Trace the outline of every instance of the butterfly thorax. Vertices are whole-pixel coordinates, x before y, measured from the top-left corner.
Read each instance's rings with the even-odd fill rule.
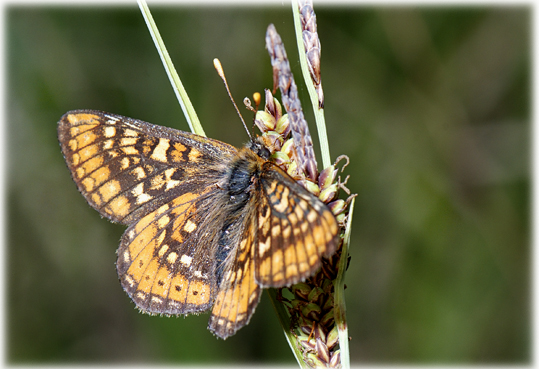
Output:
[[[251,191],[253,181],[260,169],[259,161],[249,157],[255,155],[249,150],[242,149],[237,159],[233,161],[233,165],[229,170],[229,174],[227,182],[227,187],[226,189],[228,193],[230,203],[235,205],[239,208],[243,207],[248,200],[250,191]]]
[[[240,149],[238,153],[238,157],[232,161],[232,167],[228,170],[227,189],[230,198],[230,202],[235,204],[239,207],[246,205],[249,195],[252,191],[254,182],[261,171],[262,165],[270,158],[270,153],[261,140],[257,138],[246,144],[244,148]]]

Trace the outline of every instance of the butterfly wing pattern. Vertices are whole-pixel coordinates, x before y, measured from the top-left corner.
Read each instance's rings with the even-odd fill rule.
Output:
[[[258,239],[255,244],[256,280],[263,287],[280,287],[292,285],[311,276],[320,266],[322,256],[328,257],[332,255],[336,248],[338,228],[333,214],[318,198],[303,188],[282,170],[269,162],[265,162],[261,173],[260,184],[258,191],[258,196],[260,203],[258,207]]]
[[[108,219],[128,226],[118,247],[117,271],[123,288],[141,311],[151,314],[178,315],[212,310],[208,328],[216,335],[225,339],[248,323],[259,301],[261,288],[287,286],[309,277],[321,266],[321,257],[331,255],[337,247],[339,227],[329,208],[275,165],[259,156],[247,146],[239,150],[223,142],[117,115],[93,110],[79,110],[66,113],[58,122],[58,137],[66,163],[79,190],[91,206]]]

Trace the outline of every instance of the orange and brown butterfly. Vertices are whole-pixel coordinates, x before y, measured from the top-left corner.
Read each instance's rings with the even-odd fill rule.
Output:
[[[128,225],[118,248],[117,270],[122,286],[141,311],[151,314],[172,315],[198,313],[212,309],[208,328],[217,336],[225,339],[247,324],[259,301],[261,288],[289,286],[310,276],[320,267],[322,256],[329,256],[336,250],[339,230],[335,217],[326,205],[298,184],[286,173],[268,160],[269,153],[257,139],[240,149],[213,139],[113,114],[91,110],[79,110],[66,113],[58,122],[58,137],[67,165],[78,188],[90,205],[109,220]]]

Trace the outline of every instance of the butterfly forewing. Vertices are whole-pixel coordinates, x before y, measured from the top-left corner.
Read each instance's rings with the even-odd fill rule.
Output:
[[[258,210],[258,241],[255,249],[256,271],[256,280],[261,286],[276,287],[282,287],[296,283],[312,275],[321,266],[321,255],[329,256],[336,250],[339,230],[338,223],[328,207],[318,199],[294,181],[280,168],[268,162],[264,164],[260,177],[257,190],[260,203]]]
[[[203,187],[219,181],[227,170],[226,164],[238,151],[233,147],[218,141],[124,117],[96,111],[83,111],[68,112],[61,119],[58,126],[58,134],[63,153],[73,178],[79,189],[91,206],[113,221],[129,224],[171,200],[179,193],[198,191]],[[204,170],[204,179],[198,174]]]

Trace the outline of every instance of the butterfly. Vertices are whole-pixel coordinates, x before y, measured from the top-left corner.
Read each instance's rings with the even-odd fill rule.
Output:
[[[65,113],[58,123],[58,138],[66,163],[79,190],[91,206],[111,221],[128,225],[118,247],[116,267],[121,285],[139,309],[148,314],[184,315],[212,310],[207,329],[224,340],[248,323],[259,301],[262,288],[290,286],[311,276],[321,265],[321,258],[331,256],[338,246],[339,226],[330,209],[320,200],[297,183],[284,171],[269,160],[269,152],[257,138],[240,149],[213,139],[113,114],[92,110],[76,110]]]

